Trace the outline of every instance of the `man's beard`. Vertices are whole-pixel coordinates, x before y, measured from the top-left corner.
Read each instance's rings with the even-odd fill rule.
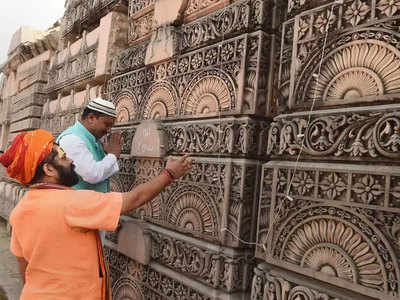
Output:
[[[55,164],[54,166],[58,172],[59,176],[59,184],[62,185],[66,186],[71,187],[75,185],[79,182],[79,178],[77,173],[75,171],[75,165],[71,164],[70,168],[66,168],[60,165]]]

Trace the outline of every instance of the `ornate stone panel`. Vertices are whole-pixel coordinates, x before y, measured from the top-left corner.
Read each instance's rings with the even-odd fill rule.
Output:
[[[112,74],[115,75],[128,72],[142,67],[144,66],[146,51],[148,43],[144,42],[137,46],[129,48],[126,50],[121,52],[120,54],[113,58],[112,67]]]
[[[290,87],[291,73],[291,69],[293,50],[293,43],[294,27],[295,23],[293,18],[292,20],[287,21],[282,24],[282,32],[280,53],[278,77],[276,84],[277,86],[274,91],[276,95],[277,101],[276,105],[278,110],[279,109],[283,111],[286,110],[289,103]]]
[[[271,26],[267,22],[271,20],[271,11],[272,4],[270,1],[256,0],[245,0],[241,1],[237,1],[233,4],[210,14],[198,20],[183,25],[181,29],[182,31],[182,40],[180,48],[181,51],[187,51],[187,49],[194,48],[235,35],[237,35],[245,31],[250,32],[261,28]],[[192,10],[193,1],[189,6],[186,12]],[[205,4],[206,1],[202,1],[201,5]]]
[[[113,289],[113,299],[117,299],[126,300],[126,299],[133,300],[143,300],[145,299],[141,289],[140,288],[132,279],[126,277],[120,279],[114,284]]]
[[[154,6],[154,0],[129,0],[129,15],[132,16],[139,12],[143,10],[148,10],[153,8]]]
[[[120,6],[122,2],[122,4],[127,6],[127,1],[107,0],[87,0],[77,1],[69,0],[66,5],[66,9],[63,17],[61,27],[62,25],[61,36],[65,39],[72,38],[73,35],[77,35],[81,34],[83,30],[90,28],[94,26],[99,22],[100,18],[107,14],[112,8],[119,4]]]
[[[42,62],[37,65],[27,69],[18,73],[18,78],[19,84],[18,88],[20,91],[28,87],[33,84],[38,83],[46,83],[48,79],[48,63],[46,62]]]
[[[141,42],[142,40],[149,39],[151,35],[151,34],[155,28],[154,23],[155,23],[154,16],[154,11],[152,10],[147,13],[131,20],[130,23],[128,39],[129,44],[133,45],[134,44]]]
[[[338,298],[328,293],[317,290],[316,289],[296,282],[292,280],[288,280],[286,274],[279,275],[279,271],[269,271],[267,267],[263,265],[261,265],[255,268],[254,275],[252,282],[252,287],[251,300],[268,300],[272,299],[289,300],[295,300],[299,299],[304,300],[334,300],[355,299],[353,298]],[[338,292],[331,292],[332,294],[336,294]]]
[[[367,1],[355,0],[356,1],[333,2],[328,5],[323,5],[313,10],[298,15],[292,20],[285,22],[287,29],[294,28],[292,44],[289,91],[284,90],[285,94],[289,93],[287,105],[291,109],[298,108],[302,109],[309,106],[343,105],[358,102],[385,101],[392,99],[386,95],[398,95],[399,90],[397,61],[399,60],[398,37],[393,21],[387,18],[396,18],[397,7],[395,2],[378,1],[372,0]],[[281,53],[281,85],[286,81],[288,68],[288,53],[291,47],[285,47]],[[329,34],[325,35],[328,28]]]
[[[135,217],[139,217],[153,223],[206,240],[234,247],[249,247],[239,241],[236,237],[246,241],[254,241],[255,213],[254,208],[255,202],[258,197],[257,191],[259,170],[258,163],[244,160],[210,159],[199,159],[194,164],[194,169],[190,174],[171,185],[155,199],[130,214]],[[113,178],[112,185],[114,191],[128,191],[132,186],[136,186],[159,174],[165,162],[159,160],[139,159],[129,159],[123,158],[119,160],[121,173]],[[225,227],[230,231],[220,231]]]
[[[302,113],[277,117],[270,127],[268,137],[268,145],[267,154],[272,156],[289,157],[297,156],[301,152],[303,157],[322,159],[334,159],[339,158],[349,160],[389,161],[392,163],[400,158],[399,139],[400,105],[390,105],[334,110],[320,111],[309,114]]]
[[[128,158],[125,154],[118,159],[118,163],[120,167],[120,171],[115,175],[111,178],[110,187],[112,191],[117,192],[127,192],[131,190],[135,180],[135,172],[133,172],[135,163],[135,160]],[[128,140],[133,138],[133,133],[132,136],[124,130],[122,132],[122,136],[128,139]],[[121,153],[125,153],[127,149],[127,143],[125,140],[124,143],[123,148]],[[129,150],[130,153],[130,147]]]
[[[165,124],[165,128],[168,133],[169,141],[168,149],[174,154],[192,153],[193,154],[206,154],[211,156],[217,156],[222,154],[249,158],[258,156],[260,152],[262,153],[265,148],[264,144],[261,142],[265,140],[267,133],[267,123],[258,121],[248,118],[224,118],[220,119],[209,119],[205,121],[169,123]]]
[[[47,84],[46,92],[51,93],[58,90],[78,82],[82,85],[84,81],[94,76],[96,67],[97,55],[98,41],[94,45],[88,46],[86,40],[86,34],[83,35],[80,51],[76,55],[72,56],[71,55],[70,45],[66,50],[66,57],[62,62],[58,62],[59,55],[56,55],[50,67],[49,74],[49,80]]]
[[[170,236],[156,232],[151,233],[153,242],[152,255],[152,259],[184,275],[201,282],[214,288],[222,289],[227,292],[245,291],[249,288],[250,270],[250,262],[247,258],[248,254],[238,252],[233,255],[228,254],[225,248],[221,254],[214,250],[214,251],[199,243],[195,244],[174,237],[174,234]]]
[[[219,111],[227,111],[235,109],[234,94],[232,93],[234,90],[234,85],[226,75],[219,70],[215,70],[211,71],[205,71],[200,73],[192,79],[183,95],[185,101],[181,110],[182,115],[198,115],[218,112]]]
[[[144,112],[136,119],[159,118],[166,118],[182,116],[202,117],[223,114],[244,113],[263,114],[267,103],[265,96],[266,90],[266,71],[260,72],[258,66],[267,68],[268,48],[268,36],[260,31],[250,35],[246,34],[229,40],[224,40],[220,44],[207,47],[182,55],[175,59],[151,66],[140,67],[143,62],[145,48],[144,44],[137,46],[117,57],[113,64],[115,73],[127,71],[131,69],[135,70],[113,77],[108,83],[108,98],[116,102],[120,96],[128,92],[136,97],[139,107],[139,111]],[[248,64],[250,75],[245,79],[244,69]],[[154,114],[149,113],[149,109],[156,109]],[[159,88],[155,94],[154,87],[161,87]],[[246,65],[245,59],[249,59]]]
[[[116,100],[116,115],[117,113],[116,123],[123,123],[128,122],[135,119],[136,118],[138,113],[139,113],[138,103],[136,98],[133,94],[128,91],[119,94],[118,98]]]
[[[309,276],[316,276],[321,280],[345,287],[350,284],[352,290],[374,297],[399,297],[399,278],[400,274],[398,258],[400,253],[399,226],[399,204],[397,200],[397,168],[360,165],[343,165],[316,163],[272,162],[264,165],[260,205],[259,209],[258,242],[265,245],[256,249],[256,257],[266,261]]]
[[[232,299],[230,294],[226,294],[222,292],[217,291],[199,283],[195,285],[180,274],[175,272],[156,263],[146,266],[138,264],[113,249],[113,245],[105,248],[105,255],[110,264],[112,279],[113,295],[115,300],[121,300],[125,299],[132,300],[149,299],[170,300],[174,299],[179,300],[191,299],[204,300],[227,300]],[[240,297],[240,295],[232,294],[232,297]]]
[[[156,262],[173,270],[187,277],[213,288],[219,289],[229,293],[244,292],[249,289],[252,275],[253,262],[249,258],[254,250],[233,250],[228,248],[220,247],[192,238],[186,235],[167,230],[158,226],[150,224],[146,226],[145,230],[150,232],[152,242],[151,261]],[[120,228],[119,226],[116,232],[107,234],[107,240],[117,246],[118,242],[118,232]],[[129,217],[123,217],[124,221],[128,221]]]
[[[142,119],[152,119],[150,120],[163,119],[177,115],[178,107],[179,102],[177,92],[175,88],[172,84],[167,81],[158,81],[149,88],[145,96],[145,101],[143,105]]]
[[[13,99],[13,103],[11,107],[11,114],[16,113],[30,106],[42,106],[45,102],[45,95],[36,93],[25,95],[27,93],[20,93],[18,96]]]

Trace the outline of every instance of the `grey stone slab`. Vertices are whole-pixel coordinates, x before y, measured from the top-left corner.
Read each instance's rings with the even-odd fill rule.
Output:
[[[0,218],[0,282],[0,287],[3,288],[6,293],[9,300],[18,300],[23,286],[20,279],[20,275],[18,269],[18,264],[16,259],[14,255],[9,251],[10,243],[10,238],[7,232],[6,227],[6,222]]]

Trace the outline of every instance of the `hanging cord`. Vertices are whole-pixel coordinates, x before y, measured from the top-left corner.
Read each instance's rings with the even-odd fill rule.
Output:
[[[299,152],[297,156],[295,166],[291,175],[291,176],[285,197],[279,204],[277,212],[273,214],[270,226],[266,236],[266,241],[268,241],[272,232],[272,229],[277,222],[281,211],[283,207],[284,200],[286,199],[292,202],[294,198],[290,196],[290,192],[296,172],[298,171],[299,161],[304,149],[305,135],[300,132],[297,136],[298,138],[302,138],[302,141]],[[329,15],[327,17],[327,22],[325,30],[325,34],[321,57],[318,68],[318,73],[311,74],[316,79],[316,86],[318,86],[321,73],[322,65],[325,54],[330,25],[330,19],[333,14],[333,10],[335,6],[343,4],[343,0],[336,0],[332,5]],[[314,90],[312,104],[310,109],[308,112],[308,120],[305,128],[304,133],[306,132],[311,122],[311,115],[315,107],[316,97],[316,90]],[[263,247],[265,251],[265,244]]]

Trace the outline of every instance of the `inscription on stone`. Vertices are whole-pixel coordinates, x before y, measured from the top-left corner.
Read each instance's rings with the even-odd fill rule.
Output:
[[[147,121],[141,123],[137,128],[135,135],[133,139],[131,150],[131,156],[140,157],[148,157],[159,158],[163,157],[166,153],[166,149],[167,143],[166,136],[161,127],[160,123],[153,121]]]

